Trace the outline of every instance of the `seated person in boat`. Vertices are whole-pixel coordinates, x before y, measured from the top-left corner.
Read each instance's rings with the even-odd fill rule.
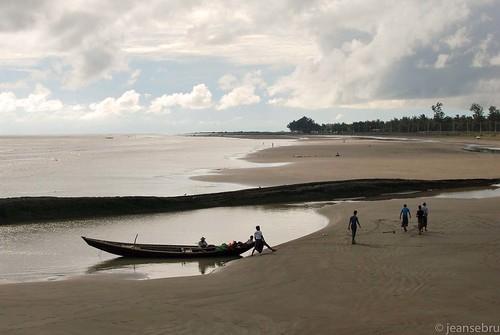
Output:
[[[208,243],[206,242],[205,237],[201,237],[199,243],[198,241],[198,246],[201,248],[206,248],[208,247]]]
[[[236,246],[240,248],[242,247],[249,246],[253,246],[254,244],[253,236],[250,236],[248,240],[245,242],[238,241],[236,244]]]

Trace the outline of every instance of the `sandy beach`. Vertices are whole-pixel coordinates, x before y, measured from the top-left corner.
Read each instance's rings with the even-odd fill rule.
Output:
[[[500,141],[491,139],[479,141],[472,139],[455,138],[435,139],[419,139],[410,141],[376,140],[352,138],[340,139],[311,138],[299,141],[298,145],[276,147],[255,152],[247,157],[249,161],[259,163],[277,163],[290,162],[287,165],[257,169],[225,169],[216,174],[198,177],[194,179],[216,182],[231,182],[254,186],[271,186],[296,183],[365,178],[403,178],[428,179],[468,178],[497,178],[500,174],[500,155],[465,151],[464,146],[471,143],[480,144],[488,144],[500,148]]]
[[[249,257],[233,262],[218,272],[203,276],[139,281],[126,280],[115,277],[84,277],[65,281],[0,285],[0,334],[228,334],[437,334],[441,324],[445,335],[448,325],[498,325],[498,303],[500,296],[497,283],[500,272],[500,198],[466,200],[425,198],[337,203],[323,207],[318,210],[329,219],[329,225],[322,230],[280,246],[278,252]],[[205,177],[211,180],[239,182],[251,185],[262,185],[312,181],[378,177],[438,179],[447,178],[500,177],[500,155],[483,153],[463,152],[461,143],[430,142],[426,143],[350,140],[345,143],[318,140],[297,146],[275,148],[254,153],[248,158],[253,161],[270,162],[293,161],[297,163],[280,167],[224,171],[221,175]],[[414,218],[410,224],[410,231],[404,234],[399,227],[399,210],[404,202],[413,210],[424,200],[430,205],[429,232],[418,236]],[[354,209],[358,210],[362,227],[357,238],[358,244],[353,246],[346,228],[348,218]],[[337,150],[342,157],[334,157]],[[393,230],[397,233],[382,233]]]

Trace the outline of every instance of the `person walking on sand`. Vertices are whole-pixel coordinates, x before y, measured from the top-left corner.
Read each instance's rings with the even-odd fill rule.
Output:
[[[411,214],[409,209],[408,209],[406,204],[404,204],[402,210],[401,208],[400,217],[400,221],[402,218],[402,222],[401,225],[403,228],[406,233],[407,231],[407,227],[409,223],[409,218],[411,218]]]
[[[355,210],[349,220],[348,226],[348,230],[350,230],[352,235],[352,244],[356,244],[355,239],[357,229],[358,225],[360,229],[361,227],[359,220],[357,216],[357,210]]]
[[[256,226],[256,230],[254,234],[254,237],[255,245],[251,255],[253,256],[253,255],[256,250],[260,253],[259,254],[263,252],[263,247],[265,246],[271,250],[273,253],[277,250],[269,246],[265,240],[261,230],[260,231],[260,226]]]
[[[423,234],[422,233],[423,226],[423,222],[424,212],[421,205],[418,205],[418,209],[416,213],[416,214],[418,221],[418,225],[419,235]]]
[[[427,231],[428,213],[428,209],[426,204],[425,201],[422,205],[423,215],[423,227],[425,231]]]

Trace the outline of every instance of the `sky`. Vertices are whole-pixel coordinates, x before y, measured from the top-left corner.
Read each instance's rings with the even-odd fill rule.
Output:
[[[285,131],[287,123],[306,115],[321,123],[346,122],[426,114],[432,116],[431,105],[441,100],[447,115],[466,114],[473,101],[487,106],[500,104],[500,0],[333,0],[329,1],[275,0],[271,1],[121,0],[0,0],[0,135],[108,133],[164,133],[175,134],[200,131]]]

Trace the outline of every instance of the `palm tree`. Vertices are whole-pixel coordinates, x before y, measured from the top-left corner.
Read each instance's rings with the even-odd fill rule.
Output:
[[[437,102],[436,105],[431,106],[431,108],[434,113],[434,121],[438,122],[439,128],[440,133],[442,129],[442,122],[445,116],[444,111],[443,113],[442,108],[443,104],[441,102]]]
[[[497,106],[490,106],[489,109],[488,120],[490,123],[490,125],[492,121],[494,125],[494,131],[496,134],[497,130],[497,124],[500,120],[500,110],[495,107]]]
[[[480,104],[474,103],[473,103],[470,108],[470,112],[471,110],[473,113],[473,119],[479,122],[479,129],[480,135],[482,132],[482,121],[484,118],[483,108]]]

